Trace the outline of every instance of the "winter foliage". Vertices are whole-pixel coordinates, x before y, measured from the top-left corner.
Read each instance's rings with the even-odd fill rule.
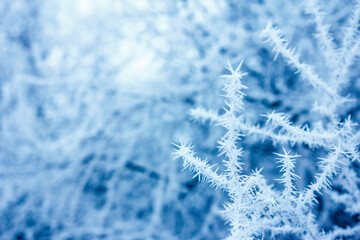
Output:
[[[358,188],[359,136],[357,124],[353,122],[350,115],[340,116],[339,108],[347,108],[350,104],[351,99],[343,94],[343,87],[350,83],[347,74],[359,51],[358,45],[360,41],[358,30],[360,5],[357,1],[340,46],[336,47],[329,31],[329,26],[324,23],[324,15],[315,0],[308,0],[306,4],[308,12],[313,15],[317,33],[316,37],[322,48],[319,54],[323,53],[327,69],[325,81],[317,74],[315,68],[300,60],[300,53],[294,48],[290,48],[288,42],[278,28],[269,21],[263,33],[266,40],[273,48],[275,59],[280,55],[301,77],[316,89],[318,100],[309,111],[320,116],[312,129],[307,125],[296,125],[291,122],[289,114],[272,112],[265,115],[266,121],[264,126],[253,125],[247,120],[244,105],[246,87],[243,82],[247,74],[241,71],[242,61],[235,70],[228,62],[229,75],[224,75],[224,88],[225,106],[221,115],[200,108],[192,110],[191,115],[196,119],[206,119],[226,129],[226,133],[218,143],[219,153],[223,159],[224,170],[220,172],[216,166],[196,156],[193,146],[183,143],[176,147],[176,157],[184,160],[184,168],[188,168],[203,180],[215,187],[224,190],[231,199],[225,203],[223,213],[230,226],[230,236],[226,239],[252,239],[263,238],[269,233],[273,237],[294,235],[303,239],[334,239],[360,236],[360,225],[356,224],[342,228],[338,227],[325,231],[319,225],[317,219],[312,210],[319,201],[319,194],[326,192],[338,204],[345,206],[345,210],[351,215],[360,213],[355,209],[359,206],[360,197]],[[279,191],[266,181],[260,170],[255,170],[251,173],[243,173],[243,150],[240,143],[241,139],[249,135],[257,135],[258,139],[268,139],[283,146],[282,152],[275,153],[281,176],[278,180],[284,188]],[[317,169],[316,173],[311,182],[304,189],[298,190],[294,183],[299,177],[295,171],[295,161],[301,161],[301,155],[292,154],[290,149],[297,145],[304,145],[312,151],[321,148],[324,156],[312,160]],[[333,181],[337,183],[338,189],[331,189]],[[351,57],[347,57],[349,48],[353,53]]]
[[[185,0],[164,1],[160,0],[32,0],[1,0],[0,8],[0,239],[72,240],[159,239],[357,239],[360,234],[359,124],[360,120],[360,72],[358,68],[360,2],[356,0],[307,1],[287,0]]]

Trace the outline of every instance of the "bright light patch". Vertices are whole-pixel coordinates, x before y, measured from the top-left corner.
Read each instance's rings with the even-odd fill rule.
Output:
[[[138,0],[134,1],[135,5],[138,9],[146,9],[150,6],[149,5],[147,0]]]
[[[91,13],[93,4],[93,1],[91,0],[79,0],[78,3],[78,5],[79,13],[83,15],[87,15]]]

